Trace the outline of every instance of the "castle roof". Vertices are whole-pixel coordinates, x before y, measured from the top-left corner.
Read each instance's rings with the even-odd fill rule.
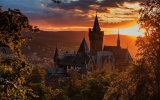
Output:
[[[117,60],[121,60],[119,61],[126,60],[126,56],[128,52],[129,54],[130,55],[129,51],[127,50],[129,49],[123,48],[119,48],[116,46],[104,46],[103,52],[104,51],[108,51],[113,52],[114,58]]]
[[[58,48],[56,47],[55,53],[53,58],[55,63],[56,62],[60,59],[58,52]]]
[[[83,39],[77,53],[82,53],[82,55],[87,56],[89,55],[89,51],[88,46],[84,37]]]
[[[100,31],[101,30],[99,24],[98,20],[97,13],[96,14],[95,21],[94,22],[93,31]]]
[[[49,68],[48,67],[47,72],[50,76],[51,77],[68,77],[69,76],[65,69],[63,68]]]
[[[63,59],[61,59],[58,63],[58,65],[65,65],[69,66],[82,67],[84,66],[86,61],[86,57],[78,56],[64,56]]]

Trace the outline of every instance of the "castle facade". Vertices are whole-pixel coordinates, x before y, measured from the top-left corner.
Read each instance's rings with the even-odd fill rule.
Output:
[[[101,31],[100,26],[98,20],[97,13],[95,19],[94,23],[93,28],[89,28],[89,35],[88,33],[90,44],[90,50],[84,37],[77,52],[73,53],[66,52],[61,58],[58,53],[58,48],[56,47],[55,53],[53,58],[54,60],[55,67],[53,68],[48,69],[47,72],[49,76],[49,79],[53,79],[52,82],[54,82],[54,79],[58,79],[63,80],[65,76],[66,77],[69,77],[71,74],[76,72],[80,77],[81,78],[85,75],[90,73],[94,70],[101,69],[109,66],[108,70],[111,71],[117,70],[118,71],[125,71],[125,69],[131,65],[133,61],[131,56],[127,48],[122,48],[120,44],[120,36],[118,31],[117,45],[115,46],[103,46],[103,41],[104,31]]]

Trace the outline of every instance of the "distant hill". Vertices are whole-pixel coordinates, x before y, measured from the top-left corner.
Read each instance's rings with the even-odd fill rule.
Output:
[[[44,57],[53,58],[54,52],[56,45],[58,46],[59,51],[61,55],[65,53],[65,51],[72,52],[77,51],[83,38],[85,37],[86,40],[89,47],[90,47],[89,41],[88,32],[80,31],[60,31],[56,32],[44,31],[40,31],[40,33],[22,33],[27,36],[32,36],[34,39],[31,41],[26,42],[29,44],[30,48],[31,49],[28,49],[24,47],[22,49],[22,53],[26,55],[31,55],[36,52],[39,57]],[[133,58],[135,56],[137,49],[134,45],[135,43],[136,37],[123,35],[120,35],[121,45],[122,48],[127,48],[127,44],[128,44],[128,48]],[[103,44],[106,45],[116,45],[117,41],[117,34],[115,35],[105,35],[104,37]]]

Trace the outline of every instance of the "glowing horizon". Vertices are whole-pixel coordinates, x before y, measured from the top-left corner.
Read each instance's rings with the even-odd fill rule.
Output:
[[[139,31],[139,27],[137,23],[138,17],[138,11],[141,7],[139,2],[132,3],[126,2],[125,2],[121,4],[117,4],[118,7],[102,7],[100,8],[100,6],[96,4],[93,4],[89,5],[89,7],[98,9],[106,9],[108,10],[107,13],[105,12],[98,13],[99,21],[101,29],[101,31],[104,31],[105,35],[112,34],[117,34],[119,28],[119,30],[120,34],[124,35],[137,36],[143,36],[143,30]],[[68,12],[68,13],[72,13],[75,12],[74,15],[77,16],[85,16],[90,19],[90,22],[88,24],[86,20],[86,23],[79,23],[79,25],[74,23],[73,25],[65,24],[58,25],[53,23],[51,24],[46,23],[45,21],[41,21],[42,25],[43,23],[43,26],[38,24],[41,22],[38,22],[36,24],[33,22],[34,25],[39,26],[39,28],[45,31],[88,31],[89,28],[92,28],[93,22],[94,24],[95,11],[93,10],[89,10],[87,14],[82,13],[85,11],[78,9],[74,9],[73,12],[69,11]],[[59,8],[61,7],[57,7],[53,8],[50,8],[51,10],[56,11],[61,11],[63,10]],[[47,6],[43,5],[40,5],[44,8]]]
[[[128,26],[130,27],[118,28],[101,28],[101,31],[105,31],[104,32],[105,35],[116,34],[118,33],[118,31],[119,29],[119,32],[121,35],[125,35],[136,36],[143,36],[144,30],[144,29],[139,30],[139,25],[137,24],[138,25]],[[43,31],[84,31],[88,32],[89,27],[56,27],[58,28],[54,27],[48,27]]]
[[[86,1],[84,0],[72,0],[69,2],[64,2],[58,5],[52,2],[44,0],[29,0],[25,1],[15,0],[15,2],[11,2],[7,0],[3,1],[0,1],[3,6],[3,11],[7,10],[9,8],[14,9],[18,9],[24,14],[28,17],[29,20],[31,25],[36,26],[41,30],[48,31],[88,31],[88,28],[92,28],[93,26],[94,21],[95,17],[97,11],[100,27],[103,32],[107,35],[108,34],[117,34],[118,29],[120,30],[120,34],[128,35],[137,36],[141,35],[141,32],[138,32],[139,29],[137,23],[138,18],[139,14],[138,12],[141,7],[140,4],[144,0],[136,1],[113,1],[101,0],[103,1],[91,0],[86,6]]]

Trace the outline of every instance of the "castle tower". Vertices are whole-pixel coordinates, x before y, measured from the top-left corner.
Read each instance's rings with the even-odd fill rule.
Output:
[[[121,47],[120,44],[120,40],[119,31],[118,29],[118,34],[117,43],[117,47],[120,48]]]
[[[90,47],[90,53],[91,55],[95,55],[97,52],[98,51],[102,51],[103,40],[104,32],[105,31],[99,31],[101,30],[99,24],[97,14],[96,12],[96,15],[94,23],[93,29],[89,28],[89,33]]]

